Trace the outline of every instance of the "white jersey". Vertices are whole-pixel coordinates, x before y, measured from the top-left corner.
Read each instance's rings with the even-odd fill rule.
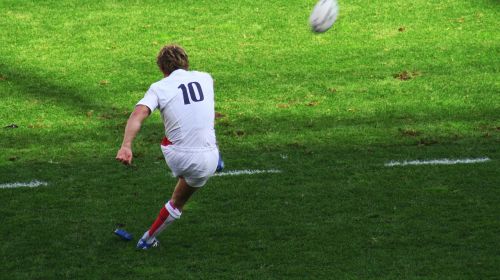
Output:
[[[178,69],[174,71],[167,77],[151,85],[144,97],[136,105],[146,105],[152,112],[159,108],[165,127],[165,135],[174,147],[190,149],[208,148],[212,148],[216,147],[216,140],[214,128],[214,119],[215,115],[214,106],[214,98],[213,79],[208,73]]]

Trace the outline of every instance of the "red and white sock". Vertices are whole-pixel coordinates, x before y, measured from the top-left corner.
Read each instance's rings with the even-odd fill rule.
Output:
[[[145,232],[142,238],[148,243],[152,241],[154,237],[160,234],[162,231],[176,220],[180,218],[182,212],[175,207],[171,201],[168,201],[165,205],[161,210],[157,218],[148,231]]]

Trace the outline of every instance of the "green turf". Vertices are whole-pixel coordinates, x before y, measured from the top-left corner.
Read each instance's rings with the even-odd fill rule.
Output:
[[[389,1],[340,1],[340,19],[329,32],[319,35],[310,32],[306,21],[315,1],[205,1],[28,1],[0,0],[0,127],[16,124],[18,128],[0,128],[0,184],[44,180],[50,185],[34,189],[0,189],[0,279],[432,279],[494,279],[500,277],[500,43],[500,4],[497,0]],[[228,170],[249,169],[281,169],[283,173],[213,178],[189,203],[182,218],[160,237],[163,247],[147,252],[135,252],[133,243],[120,242],[112,233],[118,223],[137,236],[151,224],[165,199],[169,197],[175,181],[169,174],[158,146],[163,128],[157,112],[146,123],[134,146],[134,167],[123,167],[114,161],[128,115],[150,84],[162,78],[155,64],[155,55],[164,43],[180,43],[189,52],[192,68],[210,72],[216,81],[216,110],[225,116],[217,120],[216,131]],[[491,161],[480,165],[384,167],[389,160],[490,157]]]

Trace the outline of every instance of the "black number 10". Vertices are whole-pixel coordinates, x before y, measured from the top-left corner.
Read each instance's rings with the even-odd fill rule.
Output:
[[[182,92],[184,100],[184,104],[187,105],[191,103],[190,100],[194,102],[199,102],[204,100],[204,97],[201,86],[198,82],[191,82],[187,84],[187,86],[183,84],[181,84],[178,88],[182,90]],[[189,92],[189,97],[188,94],[188,90]],[[194,87],[196,87],[196,91],[195,89]]]

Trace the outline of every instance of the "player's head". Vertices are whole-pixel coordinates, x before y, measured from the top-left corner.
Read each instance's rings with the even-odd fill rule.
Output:
[[[188,56],[182,47],[175,45],[165,45],[160,51],[157,57],[157,64],[162,72],[166,75],[170,74],[177,69],[181,69],[188,70],[189,66]]]

